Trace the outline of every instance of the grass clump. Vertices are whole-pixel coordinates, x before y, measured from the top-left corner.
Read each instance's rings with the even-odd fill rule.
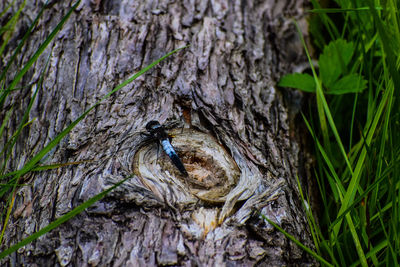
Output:
[[[314,141],[316,161],[315,176],[319,190],[322,208],[321,214],[307,213],[317,252],[325,261],[318,260],[324,265],[349,266],[397,266],[399,262],[400,248],[400,216],[399,212],[400,182],[400,156],[399,91],[400,85],[399,64],[400,38],[398,1],[341,1],[337,0],[335,8],[321,8],[316,1],[312,1],[313,6],[310,27],[315,46],[320,53],[317,70],[312,66],[310,59],[311,73],[291,74],[282,78],[279,85],[298,89],[313,94],[310,98],[316,111],[312,107],[303,117]],[[314,223],[317,216],[319,223]]]

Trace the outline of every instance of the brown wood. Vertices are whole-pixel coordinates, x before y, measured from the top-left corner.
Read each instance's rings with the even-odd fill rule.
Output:
[[[305,28],[304,1],[162,1],[83,1],[54,41],[23,80],[22,89],[14,92],[6,101],[0,119],[13,104],[18,119],[26,108],[47,57],[51,53],[50,66],[30,116],[37,119],[24,131],[13,152],[9,170],[17,169],[82,113],[118,84],[143,67],[172,50],[190,44],[187,48],[172,56],[109,98],[80,122],[49,156],[44,164],[90,160],[86,163],[30,174],[22,182],[31,186],[22,186],[18,191],[12,218],[7,229],[2,250],[39,230],[86,200],[133,173],[134,177],[83,213],[3,260],[2,264],[34,266],[151,266],[161,265],[194,266],[303,266],[317,264],[309,256],[258,216],[257,209],[308,246],[313,247],[297,187],[296,176],[303,178],[307,166],[304,153],[300,150],[299,133],[294,123],[300,97],[299,93],[280,90],[275,84],[283,74],[291,71],[306,59],[292,20],[296,19]],[[177,137],[172,139],[189,173],[188,179],[180,177],[163,152],[159,152],[154,144],[142,144],[146,138],[140,133],[151,119],[162,123],[177,121],[179,125],[172,131]],[[54,4],[46,10],[13,69],[24,64],[71,6],[71,1]],[[22,34],[39,10],[41,3],[28,3],[18,27]],[[148,162],[137,157],[142,150],[158,155],[147,170],[150,174],[139,171]],[[11,137],[17,123],[10,121],[5,134]],[[211,150],[199,152],[208,143]]]

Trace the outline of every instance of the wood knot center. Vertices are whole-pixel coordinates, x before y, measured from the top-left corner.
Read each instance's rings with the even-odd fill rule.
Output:
[[[186,195],[194,196],[204,201],[214,203],[222,203],[226,201],[226,196],[237,184],[240,175],[240,171],[234,160],[230,156],[224,148],[210,135],[190,129],[175,129],[169,132],[173,137],[171,142],[176,151],[183,163],[189,175],[184,177],[164,152],[155,143],[144,146],[135,154],[134,163],[134,171],[148,188],[159,195],[171,195],[171,189],[175,196],[179,195],[178,199],[188,199],[182,195]],[[161,189],[166,192],[160,192]]]

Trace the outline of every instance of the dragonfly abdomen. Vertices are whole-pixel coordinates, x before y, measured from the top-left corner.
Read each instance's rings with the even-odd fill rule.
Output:
[[[161,144],[165,152],[170,158],[174,164],[182,174],[187,176],[188,175],[186,170],[184,166],[179,157],[172,146],[169,140],[167,139],[163,139],[162,141],[161,139]]]
[[[176,153],[169,140],[167,139],[163,139],[162,141],[161,139],[161,144],[163,148],[163,149],[167,154],[169,156],[172,154],[176,154]]]

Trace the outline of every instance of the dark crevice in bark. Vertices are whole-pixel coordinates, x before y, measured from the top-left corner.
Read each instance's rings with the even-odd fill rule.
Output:
[[[23,80],[23,85],[36,83],[47,55],[52,54],[43,89],[39,91],[30,119],[37,117],[18,142],[8,168],[15,169],[21,157],[27,159],[38,151],[84,111],[122,81],[165,53],[190,43],[189,47],[170,57],[101,104],[79,123],[48,157],[47,164],[87,160],[91,161],[54,170],[35,173],[28,178],[35,186],[20,189],[16,208],[22,209],[30,202],[34,203],[32,217],[22,213],[10,220],[13,226],[6,234],[3,248],[32,233],[116,182],[134,173],[134,159],[142,144],[144,127],[148,121],[177,122],[181,128],[195,130],[215,139],[241,170],[237,185],[229,188],[244,190],[228,196],[221,202],[209,202],[197,199],[189,192],[186,199],[185,183],[178,191],[171,190],[182,180],[165,178],[160,184],[136,174],[123,185],[89,209],[7,259],[3,263],[39,263],[43,265],[105,266],[111,264],[118,266],[190,265],[209,266],[222,264],[239,266],[264,265],[314,265],[312,260],[254,213],[255,208],[301,238],[305,244],[312,247],[300,201],[295,177],[308,173],[307,156],[302,154],[301,135],[296,128],[301,95],[276,88],[275,84],[280,77],[305,59],[294,28],[285,21],[292,19],[305,20],[301,1],[272,2],[260,1],[186,1],[182,2],[158,1],[124,1],[82,1],[53,43]],[[55,3],[47,10],[13,68],[23,65],[68,9],[70,3]],[[13,104],[20,117],[32,93],[32,87],[12,93],[5,105],[6,110]],[[185,152],[193,143],[176,149],[189,162],[191,153]],[[32,18],[39,8],[28,1],[26,11]],[[4,134],[9,136],[18,125],[10,121]],[[23,17],[18,29],[24,29],[29,19]],[[207,185],[194,188],[213,188]],[[218,180],[214,186],[224,184]],[[164,165],[157,163],[155,169]],[[35,229],[26,227],[35,224]]]

